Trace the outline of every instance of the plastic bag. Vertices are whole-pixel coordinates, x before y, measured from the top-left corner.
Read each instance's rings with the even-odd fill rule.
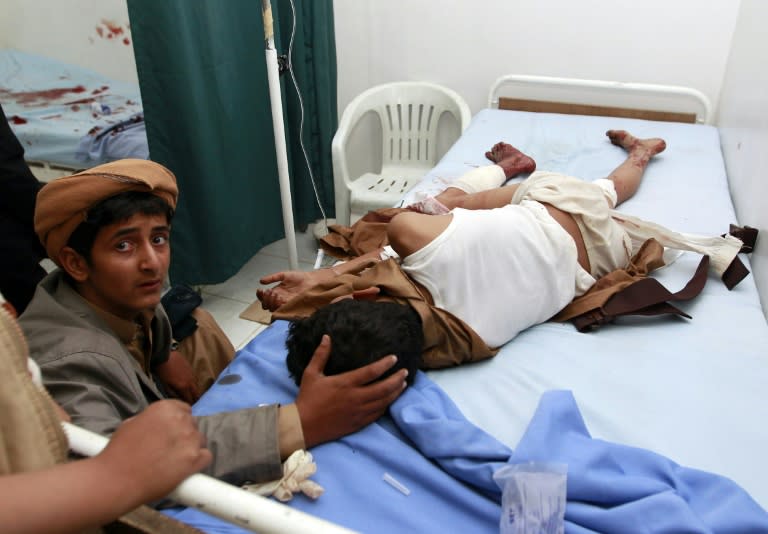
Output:
[[[492,477],[502,491],[502,512],[500,520],[500,534],[560,534],[564,533],[564,519],[566,499],[567,464],[530,462],[525,464],[508,464],[497,470]]]

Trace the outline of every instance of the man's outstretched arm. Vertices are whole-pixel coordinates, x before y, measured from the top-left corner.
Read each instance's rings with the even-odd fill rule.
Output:
[[[320,283],[345,274],[356,273],[376,262],[381,261],[381,253],[383,249],[377,249],[343,263],[327,268],[310,271],[283,271],[264,276],[259,280],[262,285],[277,283],[274,287],[263,289],[256,289],[257,297],[262,304],[262,308],[270,311],[274,311],[293,298]]]

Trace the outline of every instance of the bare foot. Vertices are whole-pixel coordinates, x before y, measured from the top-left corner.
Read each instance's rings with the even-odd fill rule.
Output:
[[[536,163],[533,159],[511,145],[503,142],[499,142],[492,147],[491,150],[485,153],[486,158],[500,166],[504,172],[506,177],[509,178],[521,173],[529,173],[534,171],[536,167]]]
[[[625,130],[609,130],[606,133],[612,144],[624,148],[629,154],[631,160],[636,164],[644,167],[652,157],[664,151],[666,147],[666,142],[660,138],[655,138],[641,139],[637,138]]]

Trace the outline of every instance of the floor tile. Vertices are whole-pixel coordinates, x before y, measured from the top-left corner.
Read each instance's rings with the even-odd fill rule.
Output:
[[[290,269],[287,259],[273,256],[261,252],[248,261],[235,276],[222,283],[202,286],[203,291],[218,296],[236,300],[248,304],[252,303],[256,298],[256,289],[262,287],[259,281],[262,276],[276,272]],[[314,266],[310,263],[300,262],[299,270],[311,270]]]
[[[256,335],[265,329],[265,325],[239,318],[239,314],[249,305],[256,300],[256,291],[261,285],[258,280],[267,274],[290,269],[288,261],[289,254],[285,238],[264,247],[239,270],[234,276],[222,283],[200,286],[203,298],[203,305],[215,318],[237,349],[241,348]],[[296,239],[299,269],[307,271],[313,269],[317,254],[317,241],[310,226],[306,232],[296,232]],[[322,265],[329,265],[333,260],[327,257]]]
[[[306,232],[296,232],[296,238],[297,254],[299,262],[314,264],[318,248],[318,243],[312,231],[311,225]],[[262,255],[269,255],[284,258],[289,258],[289,253],[287,245],[287,240],[284,238],[268,245],[262,248],[258,253]]]
[[[249,320],[240,319],[239,314],[248,307],[249,303],[245,303],[235,300],[218,296],[208,293],[204,290],[202,293],[203,301],[202,307],[211,313],[237,350],[239,349],[254,337],[259,331],[263,330],[266,326]]]

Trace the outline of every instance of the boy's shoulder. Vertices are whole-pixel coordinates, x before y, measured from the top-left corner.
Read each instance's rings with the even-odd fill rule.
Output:
[[[97,314],[64,279],[60,271],[54,271],[41,281],[35,294],[27,309],[18,320],[28,341],[31,357],[41,365],[78,353],[94,353],[107,356],[117,356],[123,352],[120,341],[114,333]]]

